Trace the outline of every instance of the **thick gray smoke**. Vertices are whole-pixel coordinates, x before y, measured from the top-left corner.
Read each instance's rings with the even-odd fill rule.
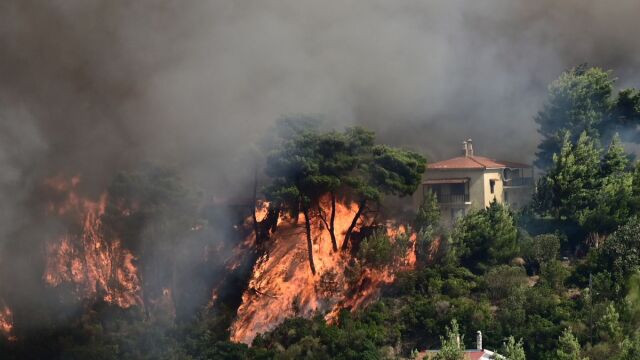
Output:
[[[640,3],[636,0],[603,1],[599,0],[379,1],[152,1],[144,2],[100,0],[37,1],[9,0],[0,3],[0,236],[4,241],[19,227],[39,225],[30,223],[32,189],[44,178],[58,173],[81,174],[85,183],[102,190],[114,172],[147,160],[178,166],[192,183],[216,197],[242,189],[252,174],[256,144],[275,120],[284,114],[308,113],[323,114],[337,126],[360,124],[377,131],[382,140],[420,150],[434,160],[457,153],[461,139],[472,137],[479,154],[519,161],[532,161],[538,139],[533,118],[543,101],[547,84],[565,69],[583,62],[615,70],[622,86],[637,86],[640,48],[637,26]]]

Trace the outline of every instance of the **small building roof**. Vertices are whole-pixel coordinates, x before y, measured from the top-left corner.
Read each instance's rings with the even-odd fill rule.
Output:
[[[488,360],[496,358],[500,359],[504,359],[504,357],[494,352],[484,349],[486,350],[464,350],[466,360]],[[439,350],[428,350],[424,352],[419,354],[418,358],[422,358],[426,360],[429,359],[439,352]]]
[[[507,360],[505,357],[492,351],[482,348],[482,332],[477,330],[477,336],[476,341],[477,349],[470,349],[464,350],[464,356],[465,360]],[[435,350],[426,350],[418,353],[417,359],[430,360],[434,358],[441,350],[437,349]],[[457,339],[458,343],[458,347],[460,347],[460,338],[458,335]]]
[[[530,168],[530,165],[514,162],[491,159],[486,157],[470,155],[471,156],[461,156],[441,161],[428,164],[428,169],[433,170],[446,170],[469,169],[475,169],[479,170],[501,168]]]

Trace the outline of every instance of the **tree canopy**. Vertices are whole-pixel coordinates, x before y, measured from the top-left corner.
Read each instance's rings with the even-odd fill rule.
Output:
[[[553,156],[553,164],[547,173],[539,179],[534,198],[534,205],[540,214],[579,225],[587,232],[610,233],[627,220],[636,207],[633,192],[633,176],[629,168],[629,157],[622,147],[618,136],[614,135],[607,149],[603,151],[587,133],[583,132],[574,146],[571,142],[568,131],[564,136],[561,151]]]
[[[334,250],[337,250],[337,241],[333,227],[336,196],[341,195],[345,197],[358,199],[359,207],[345,236],[342,249],[348,248],[350,236],[365,208],[367,202],[379,203],[385,194],[404,196],[410,195],[416,190],[425,169],[426,160],[420,155],[414,152],[385,145],[374,145],[374,133],[358,127],[348,128],[342,132],[332,131],[324,131],[306,126],[289,125],[294,129],[282,132],[289,136],[278,144],[268,156],[267,160],[266,173],[271,179],[271,184],[265,188],[265,195],[273,204],[286,210],[294,216],[300,212],[304,214],[307,234],[308,255],[311,271],[315,273],[313,257],[310,221],[315,208],[331,235]],[[320,198],[326,195],[331,195],[332,209],[328,219],[320,205]]]
[[[457,222],[453,231],[453,237],[459,248],[459,253],[462,264],[476,271],[483,272],[489,266],[509,263],[518,252],[518,231],[511,213],[508,208],[494,200],[489,207],[474,212],[464,217]]]
[[[535,119],[538,125],[542,140],[538,148],[537,158],[535,165],[542,169],[548,168],[553,162],[553,155],[561,152],[566,132],[570,133],[569,140],[572,144],[576,143],[583,132],[588,136],[604,143],[609,143],[616,132],[623,134],[625,140],[637,142],[637,126],[640,120],[640,96],[636,89],[624,89],[616,94],[614,88],[616,79],[612,77],[611,72],[595,67],[580,65],[564,72],[550,84],[546,103]]]

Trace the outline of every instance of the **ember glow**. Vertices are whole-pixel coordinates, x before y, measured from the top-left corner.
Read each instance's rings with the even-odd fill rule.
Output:
[[[0,333],[6,338],[11,341],[18,340],[13,334],[13,329],[14,325],[13,320],[13,314],[11,310],[8,306],[4,305],[0,308]]]
[[[49,286],[56,287],[64,283],[74,284],[74,293],[78,299],[91,299],[100,296],[104,301],[126,308],[136,305],[142,305],[140,281],[135,263],[136,259],[132,252],[122,246],[120,239],[106,239],[101,218],[105,211],[108,195],[102,194],[96,202],[80,196],[76,190],[80,182],[80,177],[66,178],[59,176],[46,180],[45,185],[56,194],[58,202],[50,202],[47,213],[69,223],[68,229],[57,237],[48,241],[46,245],[46,266],[43,278]],[[126,209],[122,209],[123,216],[130,212]]]
[[[242,298],[242,303],[237,313],[237,318],[231,328],[231,340],[250,344],[256,335],[270,330],[289,317],[298,316],[309,317],[319,312],[326,313],[326,321],[334,321],[341,309],[359,309],[376,299],[383,285],[391,283],[395,277],[394,272],[399,269],[413,267],[415,259],[411,250],[401,261],[403,265],[392,269],[364,269],[356,279],[347,279],[348,264],[352,259],[351,254],[333,251],[329,233],[318,216],[312,217],[313,250],[317,272],[315,277],[311,272],[308,264],[303,214],[298,219],[280,218],[278,222],[278,229],[268,242],[267,248],[255,264],[251,278]],[[345,233],[357,211],[357,204],[338,202],[336,206],[335,229],[338,240],[342,241]],[[390,235],[394,236],[405,231],[405,228],[395,228],[391,223],[386,226]],[[327,211],[331,208],[326,197],[322,207]],[[362,219],[357,226],[364,224]],[[416,237],[411,237],[413,243]]]

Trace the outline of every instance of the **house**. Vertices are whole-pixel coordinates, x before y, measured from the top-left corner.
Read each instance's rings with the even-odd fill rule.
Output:
[[[474,155],[472,139],[463,141],[462,156],[428,164],[421,186],[414,195],[414,200],[417,205],[421,205],[425,195],[429,190],[436,195],[441,211],[443,225],[451,225],[458,218],[467,214],[470,210],[486,208],[494,199],[500,203],[504,203],[513,208],[519,208],[527,204],[531,197],[533,189],[533,167],[526,164],[492,159],[487,157]]]
[[[489,350],[483,349],[482,340],[482,335],[481,331],[477,331],[476,344],[476,349],[470,349],[464,350],[465,360],[506,360],[505,357],[495,352]],[[440,350],[427,350],[417,354],[417,359],[429,360],[434,358],[439,351]],[[460,340],[458,337],[458,344],[460,344]]]
[[[488,360],[501,359],[502,357],[494,352],[487,350],[465,350],[464,352],[465,356],[465,360]],[[429,350],[424,353],[424,357],[421,359],[428,360],[434,357],[438,352],[438,350]]]

